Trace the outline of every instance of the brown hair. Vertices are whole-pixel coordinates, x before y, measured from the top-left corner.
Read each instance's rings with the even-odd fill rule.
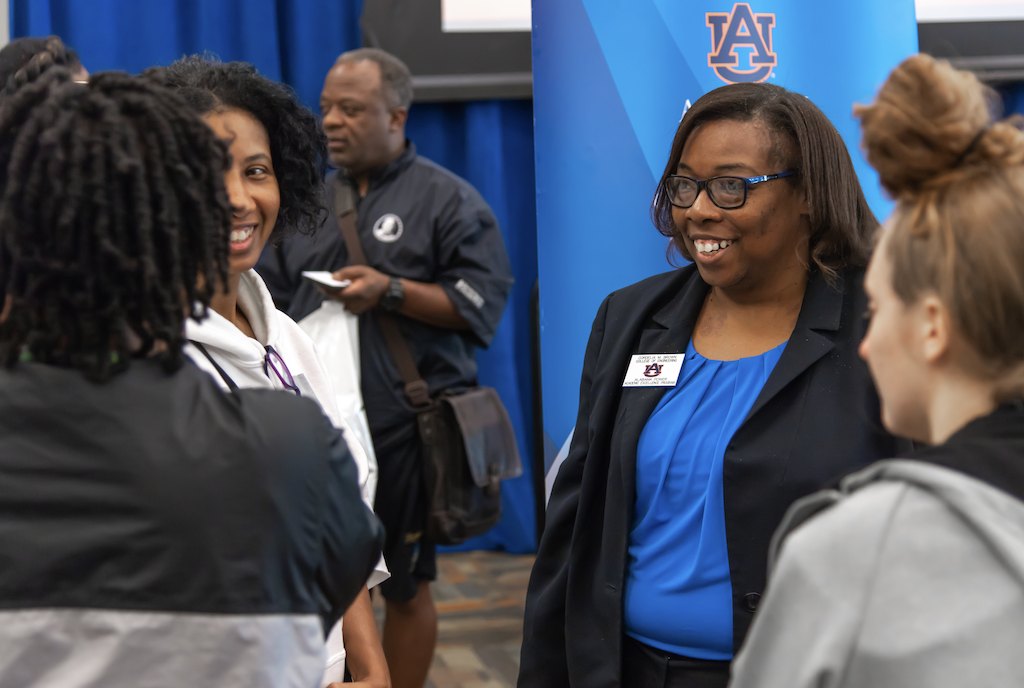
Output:
[[[676,249],[688,260],[692,259],[672,218],[672,208],[665,190],[665,180],[676,171],[685,143],[698,127],[709,122],[725,120],[762,122],[772,138],[772,153],[779,167],[799,172],[786,180],[802,185],[807,197],[810,213],[810,252],[812,259],[829,281],[844,267],[865,265],[870,252],[871,240],[878,226],[878,222],[866,202],[848,151],[839,133],[820,109],[804,96],[772,84],[744,83],[724,86],[709,92],[696,101],[680,122],[665,169],[657,188],[651,210],[652,220],[661,233],[671,238]]]
[[[997,96],[973,75],[925,55],[914,55],[894,69],[872,105],[854,107],[863,127],[863,143],[869,162],[878,170],[883,186],[898,200],[888,240],[893,290],[904,304],[913,304],[926,292],[934,292],[948,309],[957,333],[976,353],[988,376],[1004,379],[1001,395],[1018,395],[1024,392],[1024,135],[1011,120],[991,124]]]

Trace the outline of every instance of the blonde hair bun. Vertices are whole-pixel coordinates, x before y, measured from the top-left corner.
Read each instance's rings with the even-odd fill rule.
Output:
[[[863,133],[862,144],[869,162],[878,171],[882,185],[897,199],[955,182],[978,167],[1001,167],[1024,164],[1024,134],[1008,122],[990,124],[997,109],[998,96],[971,73],[955,69],[946,61],[918,53],[906,59],[894,69],[871,106],[854,106],[854,114],[861,119]]]

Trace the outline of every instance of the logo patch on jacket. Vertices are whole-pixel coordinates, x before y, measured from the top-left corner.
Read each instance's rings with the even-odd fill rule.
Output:
[[[469,300],[477,309],[481,309],[485,302],[484,298],[471,286],[465,280],[460,278],[453,287]]]
[[[372,229],[374,237],[380,241],[386,243],[390,243],[394,242],[400,238],[403,232],[404,228],[402,220],[396,215],[389,213],[379,218],[374,224]]]

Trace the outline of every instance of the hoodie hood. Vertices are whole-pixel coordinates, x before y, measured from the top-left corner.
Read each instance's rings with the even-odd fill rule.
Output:
[[[1015,401],[1001,406],[989,415],[971,421],[941,445],[920,449],[913,458],[880,461],[843,479],[838,490],[824,490],[794,504],[773,538],[770,550],[770,567],[774,569],[782,542],[791,532],[816,514],[868,487],[888,482],[909,484],[925,492],[941,503],[985,542],[1024,588],[1024,445],[1024,403]]]
[[[271,296],[263,281],[253,269],[241,274],[239,283],[238,304],[254,332],[255,340],[241,333],[233,323],[212,310],[208,310],[208,316],[199,322],[189,319],[186,323],[186,339],[197,341],[229,358],[237,365],[262,368],[268,345],[279,349],[280,328],[278,313]]]
[[[848,477],[843,484],[843,491],[850,493],[880,482],[901,482],[918,488],[940,502],[982,540],[1024,589],[1024,502],[1010,494],[966,473],[939,465],[917,460],[892,460],[877,463],[867,469]],[[1024,463],[1024,453],[1017,457],[1017,462]]]

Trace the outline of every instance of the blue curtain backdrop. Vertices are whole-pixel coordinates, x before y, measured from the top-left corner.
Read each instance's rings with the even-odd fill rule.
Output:
[[[1002,97],[1005,115],[1018,114],[1024,115],[1024,83],[1005,84],[997,89]]]
[[[535,548],[535,517],[532,478],[532,430],[530,361],[529,298],[538,273],[533,142],[533,118],[532,101],[487,101],[463,103],[413,104],[406,132],[421,153],[471,182],[492,207],[503,230],[516,281],[498,332],[489,349],[478,353],[480,383],[497,388],[516,429],[524,470],[522,477],[502,483],[504,517],[494,530],[461,546],[442,550],[499,549],[517,553],[533,552]]]
[[[253,63],[264,76],[291,84],[305,104],[316,109],[325,73],[340,53],[360,46],[359,18],[363,0],[175,0],[160,2],[133,0],[11,0],[12,37],[57,35],[77,50],[89,71],[120,70],[136,73],[154,65],[164,65],[186,54],[210,52],[225,61],[240,60]],[[479,353],[481,383],[496,387],[509,410],[523,456],[524,476],[503,484],[504,517],[495,529],[457,549],[501,549],[522,554],[535,550],[535,523],[531,477],[530,346],[528,322],[528,299],[537,274],[537,259],[532,107],[530,101],[485,101],[447,104],[415,104],[411,110],[408,133],[423,154],[470,181],[494,209],[504,233],[516,279],[509,305],[490,349]]]

